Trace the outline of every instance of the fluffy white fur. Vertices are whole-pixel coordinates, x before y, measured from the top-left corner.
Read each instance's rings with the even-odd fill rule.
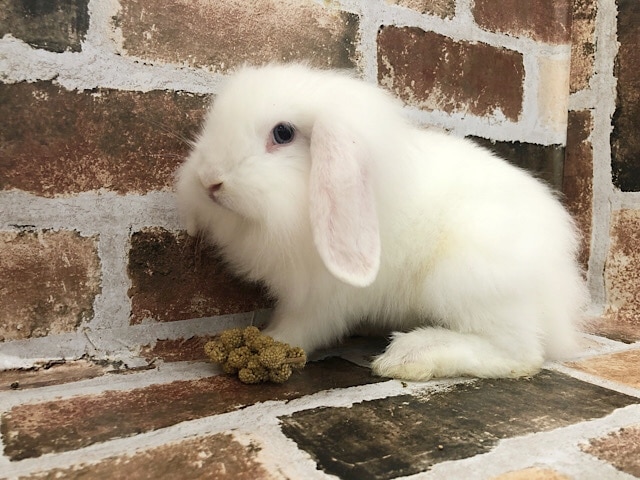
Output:
[[[229,78],[210,111],[192,153],[177,174],[177,196],[190,234],[205,233],[240,275],[266,283],[278,304],[266,333],[309,352],[335,342],[365,322],[396,331],[386,352],[373,360],[373,370],[377,375],[416,380],[448,376],[510,377],[534,374],[546,359],[568,353],[574,345],[577,323],[588,297],[576,258],[578,235],[570,217],[546,185],[471,142],[413,127],[404,120],[400,104],[380,89],[339,72],[313,70],[301,65],[273,65],[260,68],[244,68]],[[295,126],[295,138],[290,144],[275,145],[271,131],[281,121]],[[210,185],[219,185],[212,199],[208,194]]]

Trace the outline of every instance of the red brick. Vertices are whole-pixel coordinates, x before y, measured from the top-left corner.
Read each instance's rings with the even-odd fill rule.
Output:
[[[595,31],[595,21],[597,10],[597,4],[596,0],[573,0],[573,11],[571,33],[571,64],[570,87],[571,93],[588,88],[590,79],[594,72],[594,66],[596,46]]]
[[[123,193],[144,193],[154,190],[170,190],[174,171],[189,151],[185,138],[193,138],[198,130],[208,102],[204,97],[177,92],[154,91],[146,93],[99,89],[92,91],[68,91],[50,82],[0,84],[0,104],[3,112],[0,116],[0,190],[18,189],[48,197],[60,196],[104,189]]]
[[[590,245],[592,226],[593,180],[593,150],[590,138],[593,125],[592,113],[588,110],[581,111],[569,111],[567,137],[567,144],[564,162],[563,182],[562,186],[565,206],[569,209],[582,233],[582,241],[580,255],[580,262],[586,271],[590,254]]]
[[[613,131],[611,135],[612,177],[614,185],[623,192],[640,192],[640,186],[640,132],[638,128],[638,120],[640,116],[640,63],[640,30],[638,26],[640,22],[640,2],[635,1],[618,1],[618,11],[617,38],[619,46],[614,66],[614,75],[617,79],[616,109],[613,118]]]
[[[237,410],[256,403],[272,400],[289,400],[329,389],[374,383],[385,380],[371,376],[369,370],[336,358],[332,358],[308,364],[301,372],[294,375],[284,384],[244,385],[235,378],[224,376],[215,376],[197,380],[181,381],[124,391],[110,391],[97,395],[82,396],[69,399],[16,406],[2,416],[1,431],[6,455],[13,460],[38,457],[47,453],[69,451],[108,440],[160,429],[186,421]]]
[[[115,478],[131,480],[158,478],[173,478],[183,480],[199,479],[234,480],[262,480],[272,478],[268,471],[256,460],[261,447],[253,442],[246,446],[238,442],[231,434],[217,434],[168,444],[127,455],[110,457],[92,465],[82,464],[66,468],[57,468],[23,478],[32,479],[52,479],[66,478],[100,480],[110,480]]]
[[[149,361],[156,359],[160,359],[166,362],[189,361],[196,361],[207,360],[208,358],[204,351],[204,345],[213,339],[213,336],[196,336],[185,339],[183,338],[168,340],[159,340],[153,345],[147,345],[142,347],[140,355]]]
[[[516,0],[502,0],[498,2],[494,0],[474,0],[473,15],[477,24],[482,28],[489,31],[508,34],[514,36],[523,36],[549,43],[569,43],[570,39],[572,0],[538,0],[531,2]]]
[[[101,274],[96,237],[83,237],[75,231],[40,231],[36,232],[0,232],[0,273],[0,295],[2,299],[0,306],[0,339],[13,340],[74,331],[84,322],[92,319],[94,298],[101,292]]]
[[[131,324],[136,324],[148,319],[160,321],[171,321],[253,311],[272,306],[272,301],[268,299],[260,286],[244,283],[229,273],[213,248],[187,236],[185,232],[171,232],[165,229],[151,227],[132,234],[128,270],[132,283],[129,294],[132,300]]]
[[[456,3],[455,0],[387,0],[387,2],[417,11],[423,14],[429,14],[436,15],[443,18],[452,18],[455,14]]]
[[[606,261],[604,274],[605,280],[607,310],[601,322],[595,324],[595,332],[617,340],[632,342],[640,340],[640,251],[638,247],[640,243],[640,210],[621,210],[613,212],[611,221],[610,246]]]
[[[54,385],[64,384],[97,377],[105,374],[110,369],[105,365],[99,365],[93,362],[86,360],[77,360],[68,362],[62,361],[60,363],[54,362],[39,366],[26,370],[16,370],[0,371],[0,391],[35,388]]]
[[[599,458],[611,464],[617,469],[626,473],[632,476],[640,478],[640,425],[636,425],[627,428],[623,428],[602,438],[591,440],[590,444],[583,448],[584,451]]]
[[[62,0],[30,1],[0,0],[0,38],[7,34],[24,41],[33,47],[40,48],[55,52],[74,51],[80,51],[89,26],[88,0]]]
[[[307,60],[319,66],[347,68],[355,65],[359,19],[357,15],[343,12],[326,3],[318,3],[310,0],[279,2],[260,0],[249,2],[226,0],[211,2],[192,2],[184,0],[125,0],[120,2],[122,9],[116,21],[124,37],[124,54],[155,62],[166,62],[209,67],[221,72],[245,63],[263,63],[269,61]]]
[[[447,112],[467,112],[480,116],[491,116],[498,109],[509,119],[517,120],[521,112],[522,104],[524,71],[522,55],[514,51],[481,43],[457,42],[445,36],[412,27],[400,27],[387,26],[380,29],[378,36],[378,79],[381,85],[385,86],[410,105],[429,110],[443,110]]]

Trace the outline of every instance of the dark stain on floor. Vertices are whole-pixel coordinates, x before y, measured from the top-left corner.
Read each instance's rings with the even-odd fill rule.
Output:
[[[551,371],[544,371],[530,379],[485,379],[470,383],[454,385],[449,391],[427,394],[421,397],[407,395],[363,402],[348,408],[320,408],[300,412],[281,418],[283,432],[314,458],[320,468],[327,473],[343,478],[388,479],[422,472],[441,462],[466,458],[490,451],[502,439],[563,427],[582,421],[605,416],[615,409],[636,403],[637,399]]]

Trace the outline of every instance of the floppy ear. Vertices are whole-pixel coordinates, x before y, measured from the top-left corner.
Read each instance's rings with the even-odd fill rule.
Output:
[[[367,151],[359,138],[343,125],[336,124],[335,119],[320,119],[316,121],[313,127],[310,144],[311,159],[310,186],[310,218],[315,245],[327,269],[337,278],[351,285],[362,287],[370,285],[375,279],[379,269],[381,251],[378,220],[367,158]]]

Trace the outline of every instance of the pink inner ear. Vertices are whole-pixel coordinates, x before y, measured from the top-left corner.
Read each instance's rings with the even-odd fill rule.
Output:
[[[362,287],[370,285],[375,279],[378,272],[380,261],[380,240],[377,214],[365,149],[359,144],[355,135],[337,127],[332,123],[327,125],[319,120],[314,126],[311,139],[311,150],[312,162],[310,184],[310,214],[314,240],[319,253],[325,265],[333,275],[349,284]]]

